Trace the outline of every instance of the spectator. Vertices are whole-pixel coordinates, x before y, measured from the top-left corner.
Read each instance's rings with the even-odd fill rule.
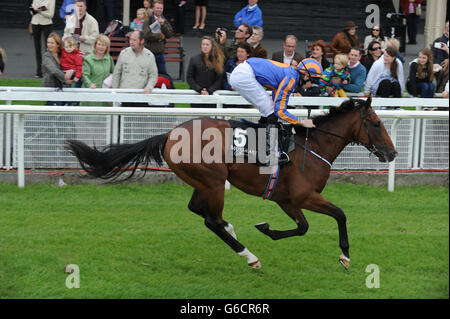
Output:
[[[444,60],[449,58],[449,21],[447,21],[445,25],[445,27],[443,35],[435,40],[432,45],[433,58],[435,65],[440,65]]]
[[[236,31],[234,40],[227,39],[227,35],[226,31],[220,28],[216,29],[216,40],[221,46],[223,53],[225,57],[225,61],[236,58],[237,43],[247,42],[251,36],[253,32],[253,28],[249,25],[247,23],[243,23],[238,27]]]
[[[314,42],[312,46],[311,53],[311,58],[312,58],[317,61],[321,64],[323,70],[324,70],[330,66],[330,62],[327,60],[325,56],[326,48],[325,44],[323,40],[319,40],[315,42]]]
[[[335,55],[340,53],[347,54],[349,53],[352,47],[359,47],[359,39],[355,32],[357,27],[353,21],[348,21],[344,26],[344,30],[338,33],[334,36],[330,46],[331,49]]]
[[[416,44],[416,39],[419,20],[418,10],[421,6],[422,0],[401,0],[400,4],[402,9],[406,16],[407,24],[407,31],[409,40],[408,44]]]
[[[114,71],[114,62],[112,58],[109,54],[110,45],[110,41],[108,37],[104,35],[99,35],[96,40],[94,44],[94,48],[93,52],[87,55],[83,62],[82,77],[83,84],[81,85],[85,88],[89,88],[93,89],[97,88],[101,88],[105,79],[112,75]]]
[[[272,60],[283,63],[287,63],[294,66],[297,66],[299,62],[303,59],[300,53],[296,52],[297,42],[297,38],[293,35],[287,35],[285,38],[284,45],[283,43],[284,50],[275,52],[272,56]]]
[[[246,6],[237,13],[234,18],[234,24],[237,29],[242,23],[246,23],[253,26],[257,26],[262,27],[263,25],[262,12],[258,5],[258,0],[248,0],[248,5]]]
[[[99,34],[99,28],[96,19],[86,12],[87,8],[86,1],[84,0],[75,0],[75,13],[68,18],[66,26],[64,30],[64,38],[69,36],[73,36],[80,44],[79,46],[81,51],[85,54],[88,54],[92,52],[95,40]]]
[[[153,53],[144,47],[144,36],[142,31],[133,31],[129,37],[130,46],[121,51],[113,73],[112,84],[113,88],[124,88],[143,89],[143,94],[149,94],[157,82],[158,72],[155,59]],[[147,107],[149,103],[130,103],[122,103],[123,106],[136,106]]]
[[[202,39],[200,49],[201,49],[201,53],[192,57],[189,63],[187,71],[187,81],[191,89],[192,89],[203,95],[210,95],[215,91],[221,89],[222,85],[224,61],[223,53],[219,45],[214,40],[214,39],[208,36],[204,36]],[[215,105],[201,104],[192,104],[191,107],[215,107]]]
[[[449,96],[449,81],[446,82],[448,83],[446,83],[444,91],[442,92],[442,96],[443,98],[447,98],[448,100]]]
[[[55,0],[33,0],[30,10],[32,17],[31,21],[33,34],[34,46],[35,50],[36,66],[36,73],[35,77],[39,78],[43,77],[41,68],[42,62],[42,51],[41,47],[42,41],[42,33],[44,36],[44,41],[46,41],[53,29],[53,23],[52,19],[54,14],[55,6]]]
[[[253,26],[253,31],[251,36],[248,40],[248,42],[251,46],[252,50],[250,57],[252,57],[267,58],[268,54],[267,51],[261,44],[264,35],[263,30],[263,28],[259,26]]]
[[[65,73],[61,70],[60,65],[61,47],[61,38],[56,32],[52,32],[47,39],[47,50],[44,54],[42,60],[42,75],[43,73],[42,86],[47,87],[62,88],[63,84],[71,85],[72,81],[71,78],[75,70],[70,70]],[[47,101],[45,105],[63,105],[65,102],[55,102]]]
[[[208,0],[195,0],[195,24],[192,29],[196,29],[198,28],[202,30],[205,28],[205,23],[207,12]],[[200,18],[201,15],[201,21],[199,24]]]
[[[397,49],[397,58],[403,63],[405,62],[403,56],[400,51],[400,42],[398,39],[394,38],[388,38],[388,40],[386,42],[386,47],[392,46],[396,51]]]
[[[97,0],[96,3],[96,16],[98,20],[99,29],[103,34],[108,24],[113,20],[114,20],[114,0]]]
[[[248,43],[242,42],[244,43],[239,43],[237,46],[237,54],[236,58],[232,60],[228,60],[225,65],[224,73],[223,88],[227,90],[232,90],[232,88],[230,84],[229,83],[229,78],[231,74],[235,67],[249,58],[252,51],[251,47]]]
[[[61,50],[61,56],[60,60],[61,70],[65,73],[70,70],[75,70],[71,79],[75,82],[75,88],[81,88],[82,82],[81,80],[82,76],[82,70],[84,54],[78,49],[77,43],[73,37],[66,37],[63,42],[64,42],[64,46]]]
[[[62,4],[59,12],[60,16],[64,23],[65,25],[67,20],[74,12],[74,0],[64,0],[63,4]]]
[[[185,14],[185,9],[187,1],[183,0],[172,0],[173,4],[175,8],[175,15],[174,26],[175,36],[179,36],[183,34],[184,34]]]
[[[0,77],[3,73],[5,68],[6,62],[6,56],[5,52],[1,47],[0,49]]]
[[[143,6],[146,10],[147,12],[147,16],[149,17],[153,15],[153,4],[151,0],[143,0]]]
[[[382,29],[380,25],[376,25],[371,29],[371,34],[365,37],[364,44],[364,50],[366,55],[368,52],[368,48],[369,44],[373,41],[375,41],[379,42],[381,46],[381,51],[382,49],[383,53],[386,47],[386,42],[388,39],[384,34]]]
[[[434,95],[435,84],[433,82],[434,75],[433,70],[433,60],[432,51],[428,48],[424,48],[419,52],[418,57],[410,63],[410,67],[409,76],[407,83],[407,90],[412,96],[416,97],[420,95],[421,98],[432,98]]]
[[[142,31],[143,29],[144,20],[148,18],[147,11],[145,8],[139,8],[136,13],[136,18],[134,19],[130,25],[130,26],[131,31],[137,30]]]
[[[378,41],[372,41],[368,46],[368,54],[367,54],[362,57],[361,62],[368,72],[369,72],[374,62],[378,60],[382,54],[381,45]]]
[[[170,24],[167,20],[163,15],[164,5],[162,0],[157,0],[153,2],[153,15],[146,19],[144,23],[143,30],[145,41],[145,47],[152,52],[155,58],[159,73],[167,73],[165,58],[164,53],[164,49],[166,41],[166,38],[169,38],[173,36],[173,30]]]
[[[367,76],[365,84],[365,95],[368,96],[371,92],[375,97],[375,95],[383,97],[395,97],[400,98],[404,89],[404,76],[402,63],[396,58],[398,52],[392,47],[387,47],[383,56],[374,63]]]
[[[436,92],[439,93],[443,92],[445,86],[449,79],[449,60],[447,57],[439,66],[438,64],[438,69],[439,71],[435,73],[436,79]],[[436,64],[434,64],[433,68],[435,71]]]
[[[342,86],[350,82],[350,75],[349,71],[347,67],[348,63],[348,56],[344,54],[337,54],[334,58],[334,64],[325,70],[323,72],[318,84],[322,94],[326,93],[330,96],[339,97],[345,97],[347,96]]]
[[[360,48],[354,47],[356,48],[352,48],[348,56],[349,58],[349,62],[348,67],[350,75],[350,83],[343,85],[344,90],[348,92],[356,93],[360,93],[363,88],[367,73],[366,69],[360,62],[361,56],[361,52]]]

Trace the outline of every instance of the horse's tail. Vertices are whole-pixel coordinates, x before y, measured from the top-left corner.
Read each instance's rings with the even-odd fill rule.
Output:
[[[112,144],[106,147],[102,150],[97,149],[94,145],[93,149],[81,141],[73,140],[66,141],[66,148],[75,156],[76,156],[82,167],[89,175],[99,178],[106,179],[117,177],[126,171],[131,170],[131,174],[126,179],[131,178],[134,174],[137,168],[141,166],[147,167],[150,161],[153,160],[160,166],[163,162],[163,158],[162,154],[168,137],[167,133],[149,138],[133,144]]]

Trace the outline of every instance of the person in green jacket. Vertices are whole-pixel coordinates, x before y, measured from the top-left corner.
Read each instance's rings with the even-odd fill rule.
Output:
[[[82,74],[82,87],[94,89],[103,87],[103,83],[110,75],[112,80],[112,74],[114,70],[114,62],[112,58],[109,54],[110,45],[110,41],[108,37],[104,35],[99,35],[96,39],[93,52],[86,56],[83,63]],[[107,103],[87,102],[83,103],[83,105],[90,106],[107,106]]]
[[[93,52],[86,56],[83,63],[82,74],[83,88],[102,88],[104,80],[113,73],[114,69],[114,64],[113,60],[109,54],[110,42],[109,38],[104,35],[99,35],[96,39]]]

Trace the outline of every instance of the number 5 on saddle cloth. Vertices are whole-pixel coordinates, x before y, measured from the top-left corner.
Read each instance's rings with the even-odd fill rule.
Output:
[[[267,127],[265,124],[255,123],[243,119],[240,121],[229,120],[229,122],[232,129],[230,141],[231,141],[229,151],[231,152],[237,163],[244,163],[246,158],[248,163],[254,163],[260,166],[267,166],[270,162],[268,158],[269,153],[266,141],[266,131]],[[293,129],[293,125],[286,125],[278,122],[273,136],[278,138],[277,144],[278,146],[277,153],[288,157],[287,154],[294,150],[295,147]]]

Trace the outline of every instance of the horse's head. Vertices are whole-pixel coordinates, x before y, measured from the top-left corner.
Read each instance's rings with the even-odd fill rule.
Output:
[[[378,157],[380,162],[391,162],[398,154],[384,125],[371,107],[372,97],[370,94],[366,101],[362,100],[355,100],[354,104],[362,103],[362,105],[358,105],[360,116],[359,127],[355,133],[354,140],[367,148],[372,153]]]

